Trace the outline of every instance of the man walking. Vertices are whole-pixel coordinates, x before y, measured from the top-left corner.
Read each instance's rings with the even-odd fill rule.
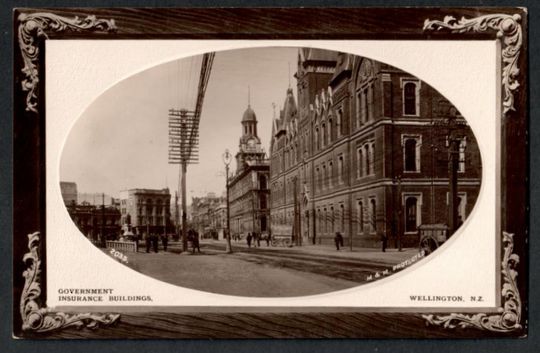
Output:
[[[335,238],[334,239],[336,247],[337,252],[338,251],[340,250],[340,246],[343,246],[343,237],[340,232],[336,232]]]

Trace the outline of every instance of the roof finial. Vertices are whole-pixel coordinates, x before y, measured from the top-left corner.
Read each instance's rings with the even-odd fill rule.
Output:
[[[250,87],[248,84],[248,107],[250,107]]]
[[[272,102],[273,112],[273,119],[277,118],[276,117],[276,103],[274,102]]]

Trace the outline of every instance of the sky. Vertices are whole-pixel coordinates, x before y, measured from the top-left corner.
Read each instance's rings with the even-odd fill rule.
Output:
[[[137,73],[113,86],[93,102],[77,121],[70,132],[63,149],[60,166],[60,180],[77,182],[78,192],[103,192],[117,198],[120,191],[133,188],[148,188],[157,189],[168,187],[173,195],[178,188],[179,166],[168,164],[168,110],[184,108],[193,110],[199,77],[201,56],[174,61]],[[258,133],[266,152],[269,148],[273,114],[274,110],[272,103],[277,105],[276,116],[283,105],[289,85],[294,89],[296,99],[296,81],[293,76],[296,71],[298,48],[255,48],[216,52],[201,114],[199,164],[187,166],[187,197],[203,196],[210,192],[221,195],[225,188],[225,168],[221,157],[226,148],[234,155],[238,150],[242,116],[248,105],[248,86],[250,103],[258,118]],[[231,164],[231,172],[236,169],[234,160]]]

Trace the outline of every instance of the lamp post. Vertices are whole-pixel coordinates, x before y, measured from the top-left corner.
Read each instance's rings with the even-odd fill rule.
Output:
[[[230,234],[230,216],[229,193],[229,185],[228,181],[229,171],[229,165],[232,160],[232,156],[227,148],[222,156],[223,161],[225,165],[226,171],[226,194],[227,216],[227,221],[226,244],[226,253],[232,253],[232,250]]]

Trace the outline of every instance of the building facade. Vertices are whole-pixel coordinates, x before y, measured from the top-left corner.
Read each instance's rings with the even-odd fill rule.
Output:
[[[60,183],[61,193],[65,206],[70,205],[76,204],[78,203],[78,199],[77,184],[74,182],[69,182],[61,181]]]
[[[125,190],[120,192],[120,203],[121,225],[127,225],[129,229],[141,239],[150,234],[167,234],[175,232],[174,226],[171,221],[170,205],[171,197],[168,187],[163,189],[135,189]]]
[[[455,107],[430,86],[413,76],[388,65],[358,56],[315,49],[300,49],[298,57],[297,82],[298,106],[295,102],[292,90],[288,89],[283,109],[273,123],[271,147],[271,229],[282,229],[298,235],[301,239],[315,244],[332,242],[335,232],[341,232],[347,243],[351,241],[354,246],[380,247],[383,238],[388,239],[388,245],[418,246],[418,227],[422,224],[448,224],[449,206],[449,139],[459,139],[458,188],[458,217],[462,224],[473,209],[480,187],[482,170],[479,150],[473,133]]]
[[[104,245],[104,240],[114,240],[119,238],[121,232],[120,215],[120,211],[116,205],[105,205],[95,206],[87,202],[83,202],[80,204],[73,203],[66,206],[69,214],[71,218],[81,232],[90,240],[97,245]]]
[[[217,209],[225,207],[225,203],[226,201],[224,197],[219,197],[212,193],[210,193],[204,197],[193,197],[191,204],[191,227],[199,233],[202,238],[213,238],[217,237],[217,231],[215,227],[215,214]]]
[[[257,132],[257,118],[252,108],[248,105],[242,119],[242,133],[239,144],[239,149],[236,155],[236,172],[228,179],[229,195],[230,219],[231,236],[237,235],[244,236],[250,233],[266,234],[269,230],[269,190],[268,186],[269,174],[269,163]]]

